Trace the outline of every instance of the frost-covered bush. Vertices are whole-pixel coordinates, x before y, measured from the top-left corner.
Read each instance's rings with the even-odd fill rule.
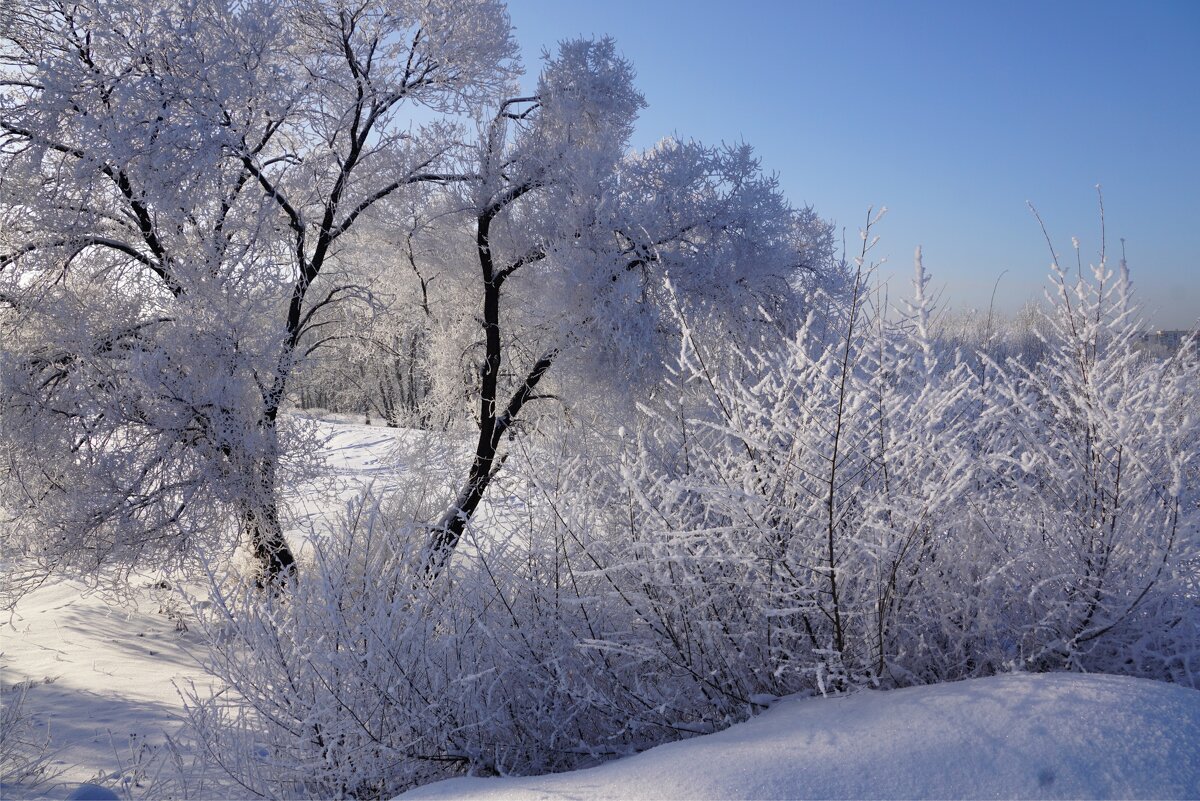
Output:
[[[1197,417],[1200,362],[1186,349],[1170,360],[1152,360],[1135,352],[1128,280],[1097,266],[1091,281],[1071,282],[1059,272],[1040,363],[943,351],[931,330],[932,310],[918,256],[913,301],[889,319],[871,305],[866,266],[793,336],[735,358],[720,354],[680,309],[680,350],[669,379],[643,401],[636,420],[569,419],[515,440],[486,502],[441,572],[427,569],[428,521],[443,499],[415,508],[411,489],[397,499],[356,501],[334,533],[313,536],[314,553],[285,593],[271,597],[251,585],[214,593],[213,672],[227,687],[212,698],[193,696],[190,717],[209,758],[253,795],[378,798],[451,773],[526,773],[565,769],[733,723],[781,694],[935,682],[1015,670],[1082,670],[1126,673],[1198,686],[1200,658],[1200,434]]]
[[[917,610],[926,568],[938,558],[949,528],[969,528],[974,517],[961,500],[976,489],[981,452],[971,430],[983,404],[978,384],[964,361],[940,366],[929,336],[924,274],[919,269],[915,305],[900,325],[888,325],[868,307],[865,273],[861,272],[831,318],[809,322],[795,337],[747,357],[746,374],[736,380],[713,374],[695,337],[685,329],[676,386],[656,407],[644,407],[646,420],[618,481],[628,499],[629,537],[608,575],[644,599],[645,617],[662,627],[677,659],[705,680],[725,716],[762,694],[838,689],[860,682],[904,682],[941,675],[928,665],[907,658],[932,631]]]
[[[685,641],[707,677],[726,676],[738,695],[867,681],[887,684],[943,680],[1010,669],[1075,669],[1131,673],[1195,685],[1200,642],[1195,570],[1200,544],[1196,471],[1200,441],[1197,362],[1185,349],[1172,360],[1145,359],[1133,345],[1138,326],[1124,267],[1116,279],[1102,262],[1087,282],[1055,272],[1056,301],[1045,322],[1044,358],[1032,365],[1019,353],[1000,364],[968,354],[941,354],[929,331],[930,311],[918,258],[915,301],[899,322],[888,323],[867,307],[857,283],[832,326],[837,339],[806,329],[777,349],[748,358],[750,380],[715,377],[693,339],[684,336],[677,395],[648,414],[634,468],[625,476],[638,542],[618,571],[630,585],[653,588],[663,619],[690,632]],[[710,662],[713,653],[723,660],[747,658],[750,669]],[[669,453],[668,465],[646,456]]]
[[[431,595],[420,593],[416,574],[402,568],[412,555],[403,550],[412,532],[389,530],[379,523],[378,508],[361,505],[350,509],[340,539],[316,541],[314,558],[290,583],[285,594],[264,594],[252,581],[226,588],[214,582],[205,627],[212,643],[210,671],[230,687],[210,698],[194,693],[187,710],[208,759],[251,795],[269,797],[389,797],[415,777],[433,777],[445,768],[437,760],[422,764],[420,754],[444,755],[446,749],[430,741],[432,733],[442,731],[434,699],[446,693],[435,604]]]
[[[367,496],[350,505],[336,537],[314,537],[314,554],[283,595],[264,595],[251,581],[228,590],[214,584],[207,624],[212,646],[211,671],[227,688],[209,697],[194,690],[188,702],[189,719],[205,760],[227,778],[216,781],[223,793],[273,797],[389,798],[406,787],[467,770],[481,774],[552,771],[649,746],[687,725],[670,717],[678,691],[639,671],[646,659],[603,646],[637,626],[629,616],[592,603],[603,581],[567,533],[543,543],[530,542],[527,509],[496,509],[503,533],[477,540],[470,529],[456,560],[433,579],[425,569],[424,532]]]
[[[1093,269],[1092,281],[1071,281],[1056,267],[1052,278],[1057,300],[1049,317],[1050,336],[1044,359],[1031,367],[1012,360],[996,371],[998,377],[984,423],[995,443],[987,463],[990,490],[986,496],[990,525],[1003,533],[1007,550],[1024,560],[1026,591],[1009,603],[1010,614],[1026,618],[1022,654],[1025,665],[1039,669],[1060,668],[1126,672],[1196,685],[1200,599],[1196,594],[1196,560],[1200,553],[1197,472],[1200,461],[1200,377],[1195,356],[1186,349],[1168,359],[1149,358],[1135,346],[1139,328],[1124,261],[1117,276],[1102,263]]]
[[[772,353],[753,357],[750,381],[724,381],[708,372],[699,349],[684,347],[680,375],[698,409],[679,401],[651,414],[644,436],[676,444],[651,450],[677,454],[668,470],[645,461],[629,485],[649,558],[626,560],[624,568],[672,601],[668,612],[710,636],[706,650],[726,639],[726,654],[754,653],[755,672],[774,679],[813,677],[820,683],[935,681],[1011,669],[1075,669],[1130,673],[1196,685],[1200,618],[1195,579],[1200,542],[1196,475],[1199,439],[1197,359],[1186,349],[1167,361],[1143,357],[1134,346],[1137,324],[1124,265],[1116,278],[1102,261],[1089,281],[1072,281],[1055,269],[1056,302],[1047,317],[1044,359],[1031,365],[1018,354],[1000,365],[985,358],[986,382],[970,354],[938,357],[919,263],[912,313],[896,324],[869,314],[856,288],[835,326],[841,339],[814,337],[810,328]],[[747,682],[753,673],[736,669],[729,674]]]

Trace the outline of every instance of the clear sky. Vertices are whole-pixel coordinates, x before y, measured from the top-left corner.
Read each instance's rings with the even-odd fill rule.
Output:
[[[712,143],[743,140],[755,146],[767,171],[777,173],[792,204],[810,204],[845,230],[852,249],[869,206],[887,206],[877,255],[886,257],[894,292],[906,292],[914,246],[923,245],[926,266],[955,308],[986,308],[998,278],[997,307],[1009,312],[1040,295],[1051,257],[1026,200],[1037,206],[1064,261],[1072,263],[1071,236],[1079,237],[1084,264],[1098,261],[1100,230],[1095,184],[1103,185],[1110,256],[1125,237],[1135,288],[1150,323],[1167,328],[1191,327],[1200,313],[1200,0],[1148,2],[907,2],[644,0],[509,0],[509,10],[532,75],[542,49],[574,35],[611,35],[638,70],[638,83],[649,104],[641,118],[634,146],[646,147],[668,133]]]

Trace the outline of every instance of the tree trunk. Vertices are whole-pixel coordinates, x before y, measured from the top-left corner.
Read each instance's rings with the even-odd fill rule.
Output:
[[[272,497],[257,510],[248,508],[243,515],[243,526],[250,540],[255,558],[260,564],[261,572],[258,582],[260,586],[276,586],[282,583],[293,568],[295,561],[294,556],[283,535],[278,516],[277,502]]]
[[[459,542],[467,523],[475,512],[493,476],[497,452],[504,434],[514,421],[555,358],[556,352],[547,353],[537,361],[521,386],[512,397],[502,414],[497,414],[498,380],[502,364],[502,350],[500,330],[500,299],[503,280],[511,269],[499,273],[495,270],[489,239],[491,216],[485,212],[477,221],[477,247],[482,272],[484,293],[483,320],[485,335],[485,357],[480,378],[480,404],[479,437],[467,480],[456,500],[433,530],[425,566],[426,575],[433,577],[438,574]]]
[[[276,586],[282,584],[295,566],[295,557],[285,539],[280,522],[276,489],[277,446],[276,425],[276,411],[269,409],[260,423],[263,430],[268,453],[256,460],[247,483],[249,490],[242,516],[243,529],[249,540],[254,555],[260,566],[259,586]]]

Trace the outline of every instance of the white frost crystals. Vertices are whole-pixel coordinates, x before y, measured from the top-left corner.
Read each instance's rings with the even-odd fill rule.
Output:
[[[463,125],[456,119],[509,85],[516,69],[507,12],[498,2],[383,2],[185,3],[33,0],[0,9],[0,320],[6,329],[2,399],[7,450],[6,492],[26,523],[20,545],[50,569],[188,563],[200,552],[226,553],[243,540],[253,549],[266,575],[279,579],[295,561],[279,522],[278,488],[289,481],[286,460],[307,450],[278,420],[293,373],[313,347],[323,310],[356,290],[327,275],[356,223],[382,201],[413,186],[446,182]],[[410,123],[417,107],[447,115],[419,128]]]

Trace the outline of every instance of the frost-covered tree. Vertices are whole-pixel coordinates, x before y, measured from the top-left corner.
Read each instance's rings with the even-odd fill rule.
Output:
[[[808,210],[796,212],[785,202],[774,179],[764,175],[749,146],[715,148],[669,139],[645,153],[628,154],[628,141],[643,99],[633,86],[633,71],[610,39],[568,41],[545,63],[535,95],[503,99],[480,128],[479,141],[462,173],[473,178],[456,185],[462,219],[474,242],[475,280],[462,288],[474,293],[482,329],[477,397],[478,440],[467,480],[457,498],[434,530],[430,565],[439,564],[456,544],[495,472],[505,438],[554,365],[566,362],[579,394],[637,394],[661,377],[664,360],[677,345],[679,332],[671,305],[681,302],[721,340],[750,344],[764,333],[752,323],[798,317],[800,282],[805,271],[823,267],[830,256],[827,225]]]
[[[128,562],[152,551],[179,554],[231,544],[220,522],[233,511],[268,575],[284,573],[293,560],[279,523],[277,495],[283,446],[279,415],[303,339],[319,312],[349,292],[348,286],[320,280],[352,231],[380,202],[415,184],[460,179],[446,170],[459,133],[453,119],[509,86],[514,51],[507,14],[495,0],[391,0],[186,3],[34,0],[0,9],[0,216],[0,298],[17,337],[6,343],[2,373],[9,491],[49,535],[27,542],[49,564]]]

